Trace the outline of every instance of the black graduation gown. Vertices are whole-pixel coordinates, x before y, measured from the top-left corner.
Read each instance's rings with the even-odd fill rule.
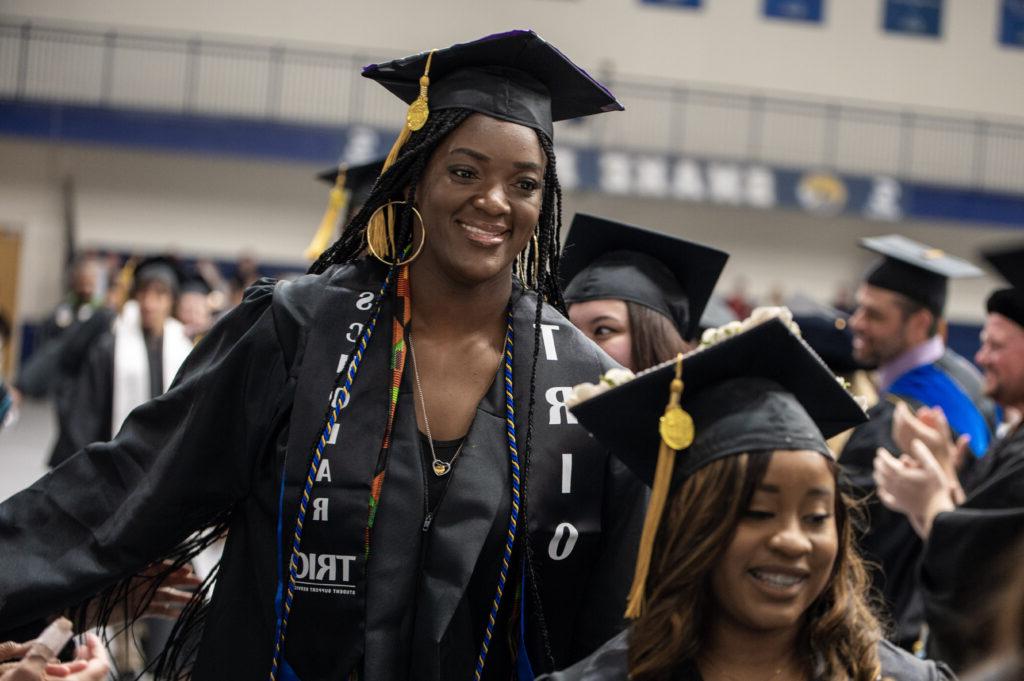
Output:
[[[978,661],[992,647],[994,635],[992,618],[1001,604],[996,600],[1005,586],[1005,569],[1019,569],[1019,564],[1011,565],[1012,551],[1024,541],[1024,427],[1017,426],[1016,430],[998,442],[986,457],[985,476],[959,508],[936,516],[921,562],[921,582],[927,622],[929,626],[928,651],[931,656],[948,662],[954,669],[961,670]]]
[[[81,420],[84,413],[100,408],[93,402],[94,394],[80,396],[78,392],[82,381],[82,373],[90,364],[89,357],[94,347],[109,331],[116,316],[113,311],[102,307],[91,311],[90,316],[83,320],[69,310],[64,303],[64,315],[55,313],[41,331],[41,346],[21,371],[17,385],[24,393],[37,398],[52,396],[57,422],[57,438],[52,448],[48,462],[51,467],[57,466],[86,444],[110,436],[109,419],[106,430],[99,430],[100,436],[92,437],[94,425],[87,426]],[[74,320],[64,328],[56,320],[63,316]]]
[[[891,620],[893,629],[890,639],[908,650],[919,639],[924,618],[923,607],[917,585],[917,566],[922,550],[922,542],[904,515],[886,508],[874,494],[873,464],[877,448],[884,447],[894,453],[898,450],[892,438],[892,421],[896,401],[905,400],[912,410],[922,406],[920,401],[900,396],[884,395],[882,399],[868,411],[869,421],[854,429],[841,454],[839,460],[847,479],[859,495],[866,496],[867,529],[859,544],[863,556],[869,563],[879,568],[870,570],[875,591],[883,595],[886,611],[884,615]],[[934,367],[959,387],[992,428],[994,413],[991,401],[984,397],[978,372],[963,358],[948,349]]]
[[[610,640],[592,655],[566,670],[542,677],[537,681],[626,681],[628,677],[628,629]],[[878,643],[878,652],[882,669],[882,677],[894,681],[954,681],[955,677],[944,664],[919,659],[884,640]],[[701,681],[702,677],[693,663],[683,663],[674,677],[680,681]]]
[[[298,502],[342,354],[349,354],[385,272],[375,261],[363,260],[289,283],[262,282],[198,344],[168,392],[135,410],[112,442],[91,445],[29,488],[0,504],[0,620],[11,626],[61,609],[142,568],[224,512],[230,512],[230,528],[193,679],[264,679],[269,671],[280,604],[281,574],[286,570]],[[334,532],[335,524],[367,511],[368,481],[348,470],[363,448],[378,452],[386,411],[391,305],[386,302],[340,422],[341,434],[324,452],[331,469],[314,487],[313,497],[329,497],[321,519],[311,507],[304,526],[301,569],[306,582],[294,598],[279,678],[342,679],[365,651],[364,679],[470,679],[482,633],[472,620],[480,605],[465,603],[474,574],[496,581],[508,523],[510,485],[503,388],[498,379],[479,407],[446,495],[427,532],[423,532],[425,485],[412,399],[411,371],[406,371],[399,393],[392,449],[365,570],[365,608],[353,617],[349,598],[364,592],[344,582],[342,566],[363,564],[363,540]],[[559,668],[585,656],[619,629],[646,501],[646,488],[580,428],[563,404],[573,384],[594,379],[613,363],[554,309],[545,308],[537,372],[532,461],[529,473],[530,535],[552,653]],[[514,367],[519,447],[524,449],[535,296],[516,292],[513,305],[515,336]],[[533,665],[544,660],[532,618],[526,631]],[[519,574],[514,565],[498,624],[507,620]]]

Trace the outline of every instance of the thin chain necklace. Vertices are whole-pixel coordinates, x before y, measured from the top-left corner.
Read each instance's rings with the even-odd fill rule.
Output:
[[[455,453],[449,461],[442,460],[437,457],[432,436],[420,378],[418,370],[411,329],[408,334],[410,354],[412,359],[414,377],[422,411],[425,430],[432,459],[432,470],[437,477],[442,477],[448,474],[462,450],[465,442],[465,437],[460,443]]]

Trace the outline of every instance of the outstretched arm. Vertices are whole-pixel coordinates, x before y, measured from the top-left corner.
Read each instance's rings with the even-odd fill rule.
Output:
[[[216,326],[189,357],[170,391],[134,410],[112,442],[91,444],[28,488],[0,504],[0,620],[9,627],[60,611],[139,571],[172,550],[194,532],[225,513],[248,493],[252,469],[287,372],[279,343],[272,305],[273,288],[266,285],[251,288],[245,301]]]

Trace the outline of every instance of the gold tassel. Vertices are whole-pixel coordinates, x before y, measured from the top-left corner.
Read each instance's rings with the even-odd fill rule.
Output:
[[[347,195],[344,188],[346,175],[346,168],[340,167],[335,184],[330,191],[328,204],[320,224],[304,254],[309,261],[316,261],[329,245],[334,233],[335,228],[347,203]]]
[[[401,150],[413,132],[423,128],[429,116],[428,95],[430,68],[434,51],[431,51],[428,55],[423,76],[419,79],[420,91],[418,97],[410,104],[406,117],[406,122],[393,145],[382,166],[381,175],[396,162]],[[366,237],[374,252],[392,257],[397,253],[394,234],[394,208],[390,206],[375,215],[368,225]]]
[[[134,278],[135,270],[139,260],[136,256],[131,256],[120,269],[114,279],[114,291],[110,298],[110,303],[117,312],[120,312],[129,296],[134,283]]]
[[[692,418],[679,406],[684,383],[681,379],[683,355],[679,354],[676,360],[675,377],[671,384],[669,401],[658,426],[661,438],[656,469],[638,551],[633,582],[629,592],[625,617],[631,619],[639,618],[645,609],[646,582],[650,567],[654,543],[671,489],[671,483],[677,451],[688,448],[693,440],[694,432]]]

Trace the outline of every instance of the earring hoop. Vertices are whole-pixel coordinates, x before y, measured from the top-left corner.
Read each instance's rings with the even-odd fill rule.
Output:
[[[397,267],[410,263],[417,258],[423,248],[426,238],[426,229],[422,216],[414,205],[406,201],[389,201],[376,209],[371,215],[367,223],[367,247],[371,254],[381,262],[388,266]],[[374,241],[389,246],[394,243],[394,235],[388,228],[385,219],[377,220],[378,214],[383,209],[402,204],[408,205],[420,223],[422,236],[420,244],[411,256],[403,260],[392,262],[381,256],[374,247]],[[372,231],[376,225],[382,225],[386,235],[378,238]]]

